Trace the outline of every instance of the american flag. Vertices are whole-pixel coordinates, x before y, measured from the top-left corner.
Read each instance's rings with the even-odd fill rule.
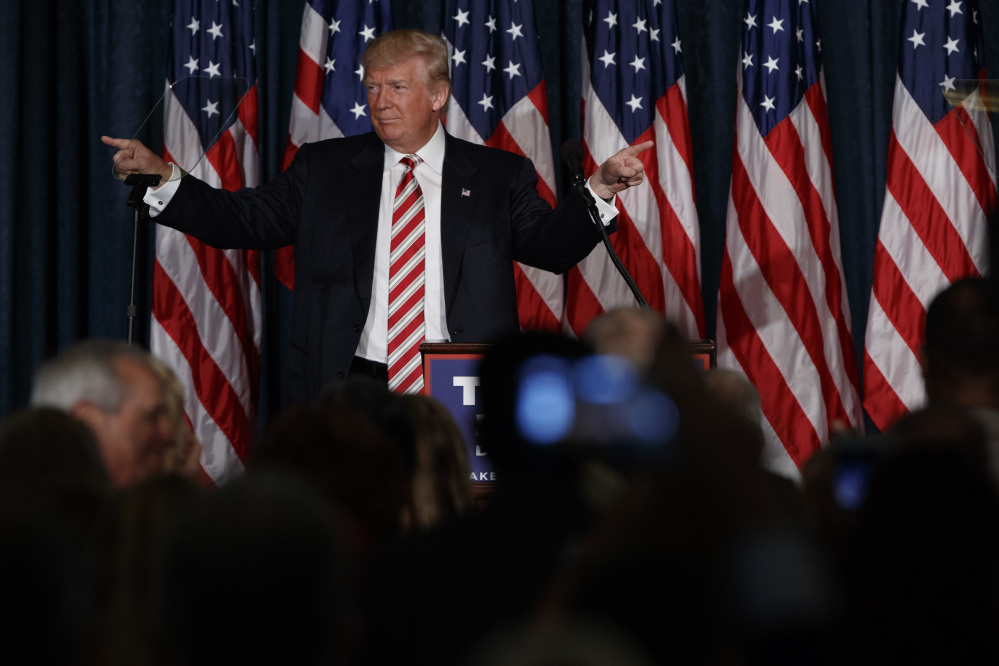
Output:
[[[241,470],[256,432],[261,323],[259,257],[253,252],[215,250],[179,232],[158,225],[154,266],[151,351],[168,362],[186,388],[186,414],[203,446],[202,465],[206,478],[217,484]],[[254,13],[251,0],[237,4],[212,0],[177,0],[173,16],[165,103],[164,158],[190,170],[192,175],[212,185],[232,190],[258,184],[258,109],[253,35]],[[247,94],[233,114],[242,92]]]
[[[797,0],[748,0],[743,18],[731,186],[719,294],[718,365],[743,372],[759,390],[767,439],[766,464],[792,475],[828,439],[837,420],[847,427],[862,427],[855,355],[840,254],[839,227],[832,178],[830,138],[814,4]]]
[[[391,29],[391,0],[308,0],[304,8],[298,55],[298,64],[292,104],[289,135],[282,168],[287,168],[298,149],[303,143],[366,133],[372,129],[363,81],[364,75],[360,60],[367,43],[383,32]],[[275,269],[278,279],[291,289],[294,284],[293,254],[290,247],[277,252]]]
[[[935,295],[959,277],[984,274],[987,264],[987,214],[995,210],[997,196],[995,179],[988,167],[995,164],[992,131],[978,88],[964,89],[964,108],[951,109],[944,92],[959,93],[961,80],[984,78],[982,37],[978,4],[975,0],[906,0],[903,10],[885,200],[875,255],[872,297],[870,301],[864,357],[865,407],[874,424],[884,430],[900,416],[924,403],[925,397],[918,359],[926,308]]]
[[[538,191],[553,207],[556,203],[553,161],[550,138],[545,80],[542,72],[532,2],[528,0],[449,0],[446,5],[444,35],[450,46],[453,93],[445,121],[450,134],[472,142],[501,148],[531,158],[538,173]],[[561,277],[535,268],[514,263],[520,324],[523,329],[558,330],[563,308],[563,282]]]
[[[686,101],[685,78],[681,60],[682,46],[678,34],[674,0],[590,0],[585,5],[582,99],[586,172],[628,145],[653,140],[656,146],[639,156],[647,170],[644,184],[618,195],[618,232],[611,238],[616,251],[651,307],[667,316],[691,339],[705,338],[704,313],[700,282],[700,241],[693,186],[692,155]],[[580,335],[593,318],[614,307],[635,305],[634,297],[601,245],[569,273],[566,318],[573,331]]]

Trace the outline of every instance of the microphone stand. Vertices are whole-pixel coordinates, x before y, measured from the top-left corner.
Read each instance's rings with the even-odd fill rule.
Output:
[[[619,258],[611,242],[605,226],[602,221],[593,196],[585,186],[581,171],[571,170],[573,185],[584,199],[587,209],[592,220],[600,232],[603,243],[612,262],[632,292],[639,307],[646,310],[650,307],[630,274]]]
[[[144,203],[143,199],[148,188],[159,184],[161,176],[157,174],[131,174],[125,180],[125,184],[133,187],[127,201],[127,205],[133,208],[133,220],[134,224],[131,272],[130,300],[126,309],[127,327],[127,344],[134,344],[135,321],[137,316],[137,309],[135,303],[135,292],[137,265],[139,227],[141,220],[149,220],[149,205]]]

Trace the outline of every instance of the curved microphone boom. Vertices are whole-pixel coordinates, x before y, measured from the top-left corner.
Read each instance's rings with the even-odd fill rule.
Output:
[[[649,309],[648,304],[632,277],[617,255],[611,242],[605,226],[602,222],[591,192],[585,186],[586,181],[583,169],[583,156],[585,150],[581,141],[574,139],[569,139],[562,143],[560,154],[563,161],[568,169],[574,187],[583,197],[592,220],[599,230],[605,247],[612,262],[632,292],[640,308]]]

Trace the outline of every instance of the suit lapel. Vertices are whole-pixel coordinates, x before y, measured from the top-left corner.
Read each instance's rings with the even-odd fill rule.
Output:
[[[370,304],[372,289],[380,195],[384,161],[384,146],[372,132],[371,139],[360,152],[350,161],[356,172],[344,181],[348,233],[349,233],[355,267],[354,273],[357,295],[362,305],[362,311],[366,312]]]
[[[477,203],[477,194],[482,186],[477,169],[465,153],[461,142],[446,134],[446,143],[441,196],[441,246],[446,310],[450,312],[457,293],[458,280],[467,238]]]

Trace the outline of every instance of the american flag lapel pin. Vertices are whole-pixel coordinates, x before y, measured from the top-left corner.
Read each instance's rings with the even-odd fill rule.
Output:
[[[471,193],[471,191],[470,190],[466,188],[462,188],[461,193],[461,197],[470,197]]]

